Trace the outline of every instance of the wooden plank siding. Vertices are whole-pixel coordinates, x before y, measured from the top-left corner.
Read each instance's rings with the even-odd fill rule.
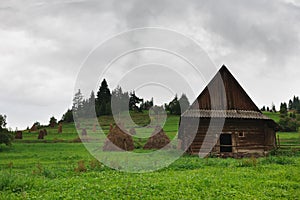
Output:
[[[244,120],[240,119],[238,120],[230,119],[226,119],[224,126],[221,132],[233,135],[232,136],[232,141],[233,153],[243,152],[251,150],[258,150],[258,153],[266,152],[275,147],[275,132],[272,128],[268,127],[267,123],[262,120]],[[207,133],[210,121],[209,119],[202,119],[199,123],[198,130],[196,135],[191,143],[189,151],[192,151],[188,153],[198,154],[205,138],[205,137],[209,137]],[[210,141],[212,141],[208,146],[214,147],[211,153],[220,153],[220,143],[219,138],[211,138]],[[182,144],[186,144],[190,141],[184,141],[191,139],[189,138],[181,137],[182,141]],[[215,133],[216,137],[222,133]],[[188,128],[184,135],[190,135],[187,133]],[[244,136],[238,136],[240,132]],[[184,148],[189,148],[185,146]]]

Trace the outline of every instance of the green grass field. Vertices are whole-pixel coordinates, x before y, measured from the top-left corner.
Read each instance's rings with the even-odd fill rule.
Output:
[[[263,114],[272,119],[277,123],[279,122],[280,118],[280,113],[278,112],[274,113],[276,112],[270,112],[264,111]]]
[[[29,133],[25,131],[23,141],[15,141],[11,148],[2,146],[0,150],[0,199],[300,199],[300,152],[293,149],[275,152],[272,156],[264,158],[227,159],[213,158],[200,159],[194,156],[183,156],[168,167],[155,172],[142,174],[121,172],[108,168],[93,158],[81,143],[74,143],[73,140],[78,137],[74,124],[63,124],[63,134],[57,134],[57,128],[48,129],[48,134],[43,142],[37,141],[37,132]],[[169,116],[164,128],[167,134],[171,137],[176,136],[179,116]],[[283,142],[300,141],[300,133],[277,133]],[[145,126],[149,120],[146,114],[133,114],[134,122]],[[101,117],[99,120],[106,134],[109,128],[109,124],[114,122],[111,117]]]

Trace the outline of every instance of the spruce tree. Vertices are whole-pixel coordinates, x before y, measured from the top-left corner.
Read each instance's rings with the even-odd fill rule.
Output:
[[[73,100],[73,104],[72,109],[76,116],[78,117],[82,116],[83,109],[84,99],[80,89],[79,88],[77,93],[75,93]]]
[[[95,108],[95,103],[96,99],[95,96],[94,91],[92,91],[88,100],[86,100],[86,102],[84,106],[85,114],[86,117],[89,118],[93,117],[94,116]]]
[[[49,126],[53,128],[57,123],[57,119],[53,116],[52,116],[49,121]]]
[[[140,98],[136,96],[135,91],[134,91],[130,93],[129,104],[129,109],[131,110],[140,111],[139,107],[136,105],[143,102],[143,99]]]
[[[287,104],[285,103],[281,103],[280,106],[280,114],[284,116],[287,116],[288,112],[287,111]]]
[[[105,79],[102,80],[101,85],[97,93],[96,105],[96,112],[97,116],[103,115],[107,115],[111,114],[111,93],[108,87],[108,85]]]
[[[73,113],[71,109],[68,109],[67,111],[62,117],[61,121],[69,123],[72,122],[74,122],[73,115]]]
[[[112,114],[119,114],[123,111],[129,110],[128,109],[129,100],[129,96],[128,92],[123,92],[121,87],[120,86],[116,86],[118,87],[112,91],[112,97],[111,97],[113,105],[112,107],[114,108],[113,112],[115,112]]]
[[[181,114],[180,105],[179,101],[178,100],[177,93],[174,98],[169,104],[166,109],[171,113],[169,114],[179,115]]]

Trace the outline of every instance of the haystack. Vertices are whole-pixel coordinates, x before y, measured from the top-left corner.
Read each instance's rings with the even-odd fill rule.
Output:
[[[143,149],[160,149],[164,147],[169,145],[170,141],[169,137],[168,137],[160,126],[156,126],[155,130],[152,134],[152,135],[148,140]]]
[[[82,137],[87,136],[87,132],[85,128],[83,128],[81,134],[81,136],[84,136]]]
[[[61,134],[62,132],[62,123],[59,123],[58,129],[58,133]]]
[[[23,138],[22,135],[22,131],[17,131],[15,137],[15,139],[22,139]]]
[[[38,139],[44,139],[45,134],[44,130],[40,130],[39,132]]]
[[[95,123],[94,122],[92,131],[95,133],[97,130],[97,124]]]
[[[37,131],[37,127],[34,123],[33,126],[30,128],[30,132]]]
[[[116,126],[112,128],[107,136],[107,138],[103,147],[103,151],[120,151],[121,148],[122,149],[126,151],[130,151],[134,150],[134,143],[131,135],[129,134],[131,133],[124,132],[119,126],[121,125],[116,125]],[[118,146],[120,149],[117,148]]]

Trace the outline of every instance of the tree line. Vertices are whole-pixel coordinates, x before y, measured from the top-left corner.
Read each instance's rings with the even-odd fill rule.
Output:
[[[179,99],[177,95],[168,103],[165,103],[164,106],[155,106],[153,98],[149,100],[145,100],[141,98],[136,95],[135,91],[128,92],[124,91],[119,85],[113,90],[111,91],[108,86],[106,79],[103,79],[97,92],[91,91],[89,98],[84,98],[84,97],[80,89],[74,94],[72,108],[67,110],[62,116],[61,120],[58,120],[53,116],[50,118],[48,126],[52,127],[56,125],[61,122],[69,123],[74,122],[74,113],[80,116],[89,117],[95,116],[96,111],[96,117],[99,117],[105,115],[117,114],[127,110],[138,112],[141,112],[153,108],[155,113],[156,109],[157,110],[165,109],[169,114],[179,115],[185,111],[190,105],[187,95],[183,94]],[[39,122],[35,122],[34,125],[39,128],[44,127]],[[113,110],[111,107],[113,102]],[[27,131],[31,128],[27,127]]]
[[[283,102],[280,104],[279,113],[280,113],[279,118],[279,123],[278,121],[279,126],[279,130],[285,132],[297,132],[300,126],[300,100],[298,96],[295,96],[287,102]],[[277,111],[275,106],[272,102],[272,106],[270,107],[263,106],[260,111],[264,111],[277,113]]]
[[[127,92],[128,91],[123,91],[121,87],[117,86],[114,90],[111,91],[108,86],[106,79],[103,79],[97,92],[95,96],[95,91],[91,91],[89,98],[85,99],[80,89],[74,94],[72,109],[68,109],[66,113],[62,116],[62,121],[67,122],[73,122],[73,117],[72,112],[79,117],[81,116],[88,117],[93,117],[96,112],[96,117],[99,117],[105,115],[117,114],[129,109],[130,111],[141,112],[144,110],[148,110],[154,106],[153,99],[149,100],[145,100],[141,98],[136,95],[135,91]],[[187,95],[183,94],[178,100],[177,94],[171,102],[164,104],[163,108],[168,112],[175,115],[179,115],[187,109],[190,105]]]

